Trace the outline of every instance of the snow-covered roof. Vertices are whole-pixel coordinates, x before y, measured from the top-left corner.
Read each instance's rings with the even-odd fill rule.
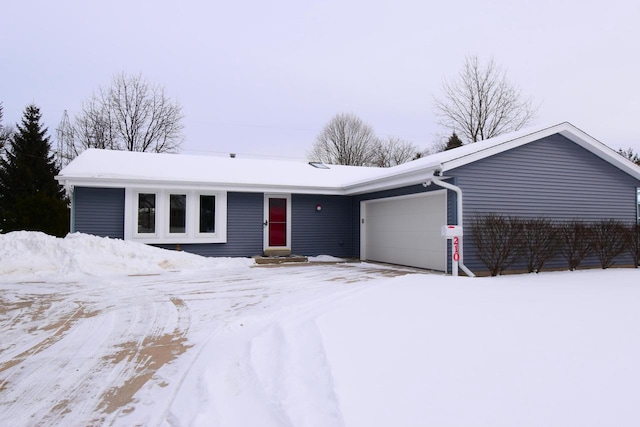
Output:
[[[380,173],[384,169],[368,167],[338,166],[332,165],[327,168],[317,167],[306,162],[282,160],[170,154],[146,153],[109,150],[88,149],[75,159],[61,171],[57,178],[62,184],[93,186],[118,183],[123,185],[140,187],[151,186],[214,188],[235,188],[250,191],[277,191],[294,190],[305,192],[332,194],[341,194],[345,186],[352,182],[366,182]]]
[[[323,194],[357,194],[416,184],[428,180],[436,170],[444,172],[558,133],[640,180],[640,168],[611,149],[569,123],[565,122],[555,125],[523,130],[424,157],[395,167],[385,168],[329,165],[325,168],[319,168],[302,161],[147,153],[91,149],[85,151],[62,170],[56,179],[63,185],[158,187],[191,187],[213,189],[231,189],[261,192],[293,192]]]

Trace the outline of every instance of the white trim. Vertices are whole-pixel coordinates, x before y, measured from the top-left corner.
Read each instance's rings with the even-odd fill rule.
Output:
[[[196,203],[197,195],[192,195],[191,192],[177,190],[175,191],[169,191],[165,193],[166,201],[164,204],[165,214],[165,218],[162,230],[165,230],[166,236],[172,239],[179,239],[183,240],[193,234],[196,228],[192,220],[193,215],[198,208]],[[185,196],[185,232],[181,233],[170,232],[171,210],[171,206],[170,201],[172,195]]]
[[[637,216],[636,220],[639,225],[640,223],[640,187],[636,187],[636,216]]]
[[[359,218],[360,224],[360,260],[367,260],[366,247],[367,240],[366,237],[367,236],[366,229],[367,226],[366,213],[368,203],[370,200],[365,201],[361,201],[360,204],[360,220]]]
[[[269,240],[269,226],[268,224],[263,227],[263,251],[274,250],[283,250],[281,249],[291,250],[291,211],[292,207],[291,200],[291,194],[287,193],[264,193],[263,214],[263,223],[267,223],[269,216],[269,198],[277,198],[286,199],[287,206],[286,209],[287,220],[286,235],[286,241],[287,245],[285,246],[270,247],[268,244]]]
[[[130,188],[125,188],[124,236],[125,240],[131,240],[143,243],[164,244],[227,243],[227,193],[223,191],[203,191],[172,189]],[[155,234],[137,234],[137,215],[138,197],[140,193],[156,194],[156,205]],[[169,194],[186,194],[186,216],[185,233],[169,233]],[[210,195],[216,197],[215,214],[215,233],[199,233],[199,195]]]
[[[366,213],[368,205],[380,202],[386,202],[405,199],[413,198],[434,196],[438,195],[442,196],[444,192],[445,200],[443,207],[446,222],[448,214],[448,199],[447,190],[438,190],[426,192],[415,193],[407,195],[395,196],[360,201],[360,260],[367,260],[366,246],[367,240],[367,217]],[[442,239],[445,243],[444,260],[444,265],[448,267],[448,262],[446,240]]]

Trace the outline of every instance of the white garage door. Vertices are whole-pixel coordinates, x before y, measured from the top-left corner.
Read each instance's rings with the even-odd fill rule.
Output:
[[[361,214],[364,221],[361,225],[361,259],[446,271],[446,239],[441,236],[442,226],[446,224],[446,190],[415,195],[396,197],[362,202],[361,209]]]

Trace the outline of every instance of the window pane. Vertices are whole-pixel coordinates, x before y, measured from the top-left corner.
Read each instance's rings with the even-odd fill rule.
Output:
[[[170,220],[169,229],[170,233],[186,233],[186,195],[170,194]]]
[[[215,196],[200,195],[200,201],[199,232],[202,233],[215,233]]]
[[[286,223],[279,223],[273,222],[269,224],[269,246],[273,247],[282,246],[286,246]]]
[[[269,198],[269,222],[286,222],[286,210],[287,212],[286,205],[287,199],[281,198]]]
[[[140,193],[138,199],[138,233],[155,233],[155,218],[156,198],[156,194],[148,194]]]

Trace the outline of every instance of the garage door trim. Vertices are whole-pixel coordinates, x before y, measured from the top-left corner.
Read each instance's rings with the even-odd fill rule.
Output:
[[[373,204],[383,202],[391,202],[397,200],[413,198],[438,196],[442,197],[444,194],[444,202],[442,207],[444,215],[445,221],[448,216],[447,213],[447,189],[427,192],[417,193],[407,195],[387,197],[361,201],[360,206],[360,256],[361,260],[367,260],[367,228],[368,224],[367,217],[367,206]],[[442,244],[444,249],[443,254],[443,263],[446,269],[447,261],[446,241],[443,237]],[[438,228],[447,223],[435,224]],[[429,221],[429,218],[425,217],[425,221]]]

